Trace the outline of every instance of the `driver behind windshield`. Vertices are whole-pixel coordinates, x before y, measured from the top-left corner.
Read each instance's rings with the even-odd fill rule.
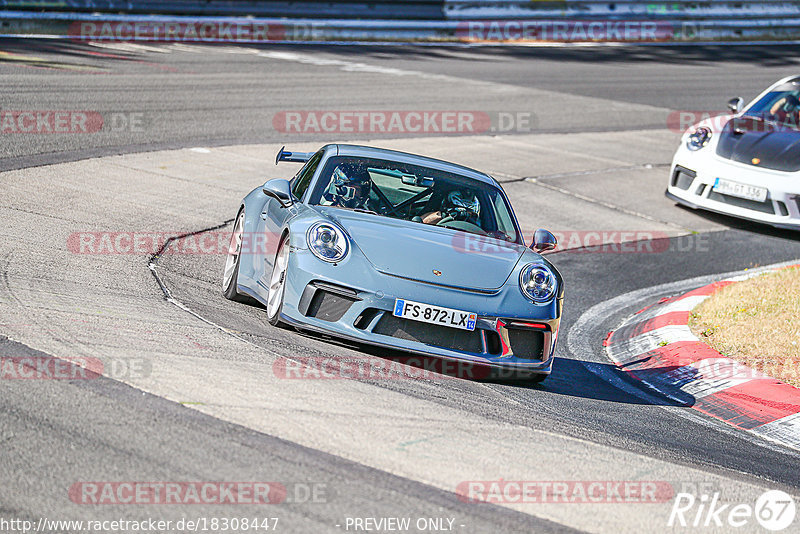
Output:
[[[334,169],[330,184],[322,196],[323,204],[352,209],[368,209],[366,205],[369,198],[372,182],[367,172],[360,170],[353,165],[341,164]]]
[[[469,191],[461,190],[455,190],[446,194],[442,202],[441,210],[427,213],[422,216],[422,222],[428,224],[438,224],[454,220],[459,221],[464,221],[479,226],[480,204],[475,194]]]
[[[798,115],[800,111],[800,101],[794,94],[789,94],[779,100],[770,108],[770,114],[774,120],[784,123],[790,123],[796,127],[798,124]]]

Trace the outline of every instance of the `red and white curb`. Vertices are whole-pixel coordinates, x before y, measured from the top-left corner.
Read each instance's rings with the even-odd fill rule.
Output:
[[[713,283],[672,298],[665,298],[633,315],[607,337],[603,343],[610,358],[620,368],[631,376],[673,399],[690,405],[697,410],[736,427],[752,432],[772,441],[800,450],[800,389],[758,372],[724,356],[701,341],[690,331],[688,324],[691,310],[720,288],[762,273],[747,274]]]

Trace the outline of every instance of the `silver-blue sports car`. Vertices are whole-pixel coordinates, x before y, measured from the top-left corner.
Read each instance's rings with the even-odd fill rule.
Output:
[[[305,163],[291,180],[274,179],[253,190],[243,200],[237,214],[223,276],[224,297],[234,300],[254,298],[264,305],[270,324],[283,324],[359,342],[442,359],[465,362],[540,381],[551,373],[565,287],[560,273],[541,253],[557,246],[553,233],[537,229],[530,247],[526,247],[515,214],[501,186],[489,175],[456,164],[407,153],[361,146],[329,144],[312,154],[279,150],[275,164],[283,161]]]

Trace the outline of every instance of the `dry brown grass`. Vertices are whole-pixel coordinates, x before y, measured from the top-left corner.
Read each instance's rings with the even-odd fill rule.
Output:
[[[718,291],[692,311],[689,325],[692,332],[719,352],[768,375],[800,388],[800,268],[791,268],[759,276],[745,281],[732,284]]]

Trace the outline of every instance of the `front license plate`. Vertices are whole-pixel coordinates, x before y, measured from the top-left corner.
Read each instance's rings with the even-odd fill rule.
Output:
[[[712,189],[714,191],[719,193],[746,199],[762,202],[766,200],[768,192],[767,188],[754,186],[717,178]]]
[[[469,312],[441,307],[402,299],[396,299],[393,314],[395,316],[412,320],[471,331],[475,329],[477,314]]]

